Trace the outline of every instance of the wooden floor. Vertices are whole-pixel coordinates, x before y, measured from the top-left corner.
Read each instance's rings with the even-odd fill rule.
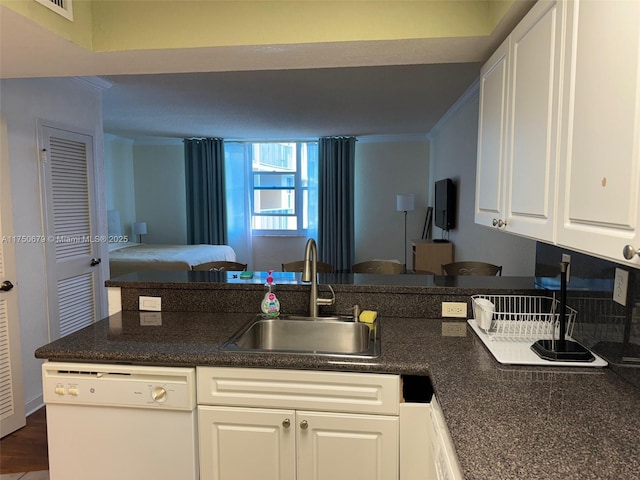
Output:
[[[27,417],[27,425],[0,440],[0,474],[48,470],[48,454],[46,430],[46,414],[45,407],[43,407]]]

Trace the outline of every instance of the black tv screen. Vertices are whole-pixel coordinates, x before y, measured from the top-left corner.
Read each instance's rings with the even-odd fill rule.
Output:
[[[450,230],[455,228],[455,221],[456,199],[455,185],[451,179],[444,179],[436,182],[435,183],[434,216],[434,222],[436,226],[444,230]]]

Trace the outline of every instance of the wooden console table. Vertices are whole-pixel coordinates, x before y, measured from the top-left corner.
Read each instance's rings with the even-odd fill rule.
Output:
[[[441,265],[453,262],[453,244],[450,242],[435,242],[432,240],[412,240],[413,270],[417,272],[424,271],[429,271],[441,276]]]

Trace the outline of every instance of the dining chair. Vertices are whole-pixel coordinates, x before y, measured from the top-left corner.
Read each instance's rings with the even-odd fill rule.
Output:
[[[293,262],[282,263],[282,272],[302,272],[304,267],[304,261],[293,261]],[[328,263],[317,261],[317,273],[333,273],[333,266]]]
[[[399,262],[380,260],[375,260],[371,261],[367,261],[353,264],[351,268],[352,273],[364,273],[387,274],[401,274],[403,270],[403,265]]]
[[[216,261],[214,262],[208,262],[192,266],[192,270],[197,271],[247,271],[247,264],[237,262],[221,261]]]
[[[474,261],[461,261],[442,265],[442,274],[451,276],[454,275],[476,275],[495,276],[493,275],[501,276],[502,272],[502,266],[495,265],[490,263]]]

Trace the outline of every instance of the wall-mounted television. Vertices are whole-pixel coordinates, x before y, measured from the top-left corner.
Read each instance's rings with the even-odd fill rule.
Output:
[[[435,182],[434,215],[434,221],[435,225],[443,230],[447,231],[455,228],[456,224],[456,188],[452,179],[445,179]]]

